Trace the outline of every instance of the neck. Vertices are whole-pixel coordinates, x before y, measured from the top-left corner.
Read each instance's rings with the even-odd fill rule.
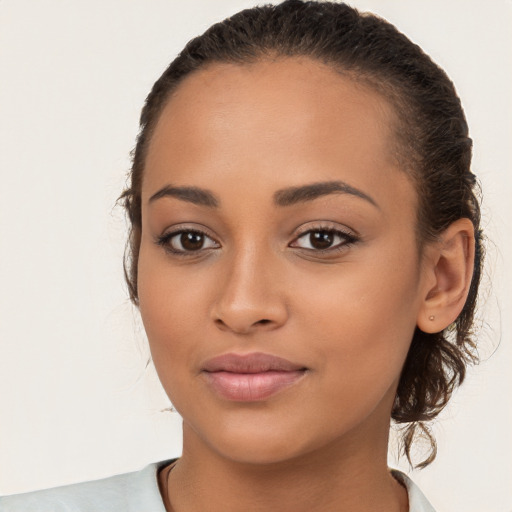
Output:
[[[363,512],[404,512],[408,511],[407,492],[391,475],[387,467],[387,435],[384,444],[369,445],[367,441],[363,444],[364,449],[346,440],[329,445],[305,455],[267,464],[251,464],[234,461],[206,448],[193,431],[184,426],[184,454],[170,472],[162,472],[164,498],[171,496],[170,500],[164,499],[168,512],[191,512],[207,510],[214,512],[237,512],[241,510],[249,512],[261,512],[271,510],[292,510],[296,512],[309,512],[313,510]]]

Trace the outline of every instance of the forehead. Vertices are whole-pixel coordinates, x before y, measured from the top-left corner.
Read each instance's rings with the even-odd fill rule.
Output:
[[[156,186],[169,182],[203,186],[205,182],[221,183],[223,178],[242,178],[248,185],[251,180],[256,184],[263,180],[276,188],[299,185],[307,181],[323,181],[331,179],[344,179],[355,186],[375,182],[376,178],[384,183],[396,169],[393,132],[394,110],[384,97],[367,86],[317,61],[307,58],[285,58],[240,65],[216,63],[190,75],[180,84],[163,110],[152,137],[146,159],[144,183],[152,186],[143,187],[143,195],[148,196]]]

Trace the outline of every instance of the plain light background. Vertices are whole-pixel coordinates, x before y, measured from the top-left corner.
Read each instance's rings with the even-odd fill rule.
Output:
[[[126,226],[121,209],[113,206],[123,187],[137,130],[139,111],[152,84],[185,43],[214,22],[254,4],[251,0],[44,0],[2,0],[0,8],[0,494],[9,494],[107,476],[140,468],[150,462],[180,455],[180,420],[176,413],[161,411],[170,406],[151,367],[145,368],[149,353],[136,311],[130,306],[121,270]],[[440,0],[352,0],[351,4],[387,18],[432,56],[454,80],[465,108],[474,142],[474,168],[484,187],[484,226],[493,242],[488,251],[487,274],[493,285],[484,298],[481,352],[487,361],[476,367],[434,427],[439,445],[439,457],[427,470],[410,472],[439,512],[510,512],[512,508],[512,290],[511,186],[512,104],[512,0]]]

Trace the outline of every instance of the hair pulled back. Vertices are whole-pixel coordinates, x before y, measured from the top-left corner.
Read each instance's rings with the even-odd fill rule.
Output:
[[[301,56],[316,59],[357,81],[362,81],[381,94],[394,106],[397,120],[395,128],[396,156],[402,169],[412,177],[418,193],[417,232],[419,246],[436,239],[450,224],[460,218],[470,218],[475,229],[476,255],[471,286],[465,306],[456,321],[442,332],[431,334],[416,329],[402,372],[392,411],[392,419],[403,426],[402,436],[403,450],[411,464],[411,445],[418,434],[428,437],[431,447],[430,454],[416,467],[425,467],[435,458],[436,443],[425,423],[435,418],[446,405],[454,389],[464,380],[467,364],[476,360],[472,328],[483,257],[477,182],[470,169],[472,143],[460,101],[450,79],[426,54],[389,23],[372,14],[362,13],[342,3],[287,0],[279,5],[270,5],[244,10],[210,28],[202,35],[191,40],[156,82],[146,100],[140,119],[140,130],[134,152],[128,187],[120,196],[131,223],[125,265],[125,274],[132,302],[138,304],[137,267],[141,233],[141,189],[146,155],[153,130],[166,103],[183,79],[195,71],[216,62],[244,64],[261,60]]]

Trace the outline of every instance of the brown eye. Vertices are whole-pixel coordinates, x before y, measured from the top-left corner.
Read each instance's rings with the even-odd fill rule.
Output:
[[[340,249],[357,241],[357,237],[350,233],[335,229],[313,229],[304,233],[295,240],[291,245],[291,247],[297,247],[313,251],[326,251]]]
[[[309,242],[312,247],[320,250],[330,248],[334,240],[334,233],[327,231],[317,231],[309,233]]]
[[[169,233],[157,238],[156,243],[165,248],[165,250],[173,254],[180,255],[185,255],[202,251],[206,249],[212,249],[221,247],[217,242],[201,231],[189,230],[187,231],[182,230]]]
[[[185,232],[180,234],[179,240],[182,248],[188,251],[193,251],[198,250],[202,248],[204,244],[204,235],[200,233],[192,232]]]

